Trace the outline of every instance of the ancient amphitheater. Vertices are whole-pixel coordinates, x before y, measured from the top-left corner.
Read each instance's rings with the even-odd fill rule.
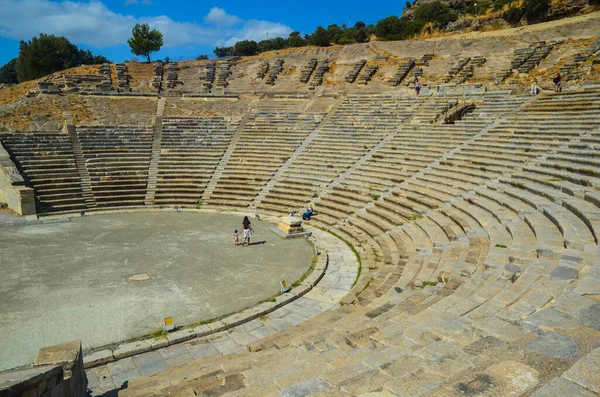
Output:
[[[125,212],[166,212],[246,214],[271,224],[311,203],[317,214],[304,224],[320,253],[311,274],[287,293],[208,323],[194,324],[166,335],[85,349],[83,356],[89,390],[95,396],[596,396],[600,392],[600,17],[598,13],[510,31],[469,34],[421,41],[381,42],[340,47],[288,50],[249,58],[162,64],[123,64],[78,68],[0,91],[0,199],[23,218],[3,211],[4,232],[62,219],[109,213],[116,217]],[[0,395],[71,395],[57,389],[84,385],[83,368],[70,367],[47,352],[38,356],[38,366],[0,373]],[[559,70],[563,75],[563,93],[554,93],[551,78]],[[538,78],[543,92],[530,96],[529,81]],[[415,76],[425,85],[419,96],[412,90]],[[65,345],[79,354],[79,344]]]

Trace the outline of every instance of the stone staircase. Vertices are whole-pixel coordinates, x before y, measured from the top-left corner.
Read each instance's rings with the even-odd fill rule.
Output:
[[[145,205],[153,205],[155,199],[158,170],[158,163],[160,158],[162,138],[162,120],[165,110],[166,98],[160,98],[157,105],[157,114],[154,119],[153,132],[152,151],[148,173],[147,192],[144,201]]]
[[[214,190],[232,154],[244,130],[246,124],[251,116],[251,112],[247,110],[240,122],[225,152],[221,158],[204,191],[200,200],[202,203],[206,203],[210,201]]]
[[[81,177],[82,194],[88,208],[95,208],[97,204],[96,203],[92,189],[91,179],[87,167],[86,161],[84,157],[81,145],[78,138],[76,127],[72,124],[67,124],[66,128],[73,148],[73,152],[77,169]]]
[[[77,135],[77,131],[76,127],[73,123],[72,113],[71,112],[69,102],[67,97],[63,96],[61,98],[61,104],[63,113],[65,120],[65,126],[72,146],[75,163],[78,172],[81,178],[81,183],[82,195],[85,201],[87,208],[96,208],[96,203],[92,189],[91,180],[83,153],[82,148]]]

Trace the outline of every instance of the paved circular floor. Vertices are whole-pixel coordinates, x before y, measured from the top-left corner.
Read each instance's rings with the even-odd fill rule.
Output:
[[[196,321],[205,320],[243,309],[279,292],[279,280],[285,280],[291,283],[300,278],[311,264],[314,249],[306,239],[285,240],[270,231],[272,224],[251,220],[255,233],[250,247],[233,246],[233,230],[241,227],[242,218],[238,216],[191,213],[158,212],[88,216],[61,223],[0,228],[0,335],[0,370],[31,363],[41,347],[81,338],[84,349],[107,345],[151,333],[161,328],[163,317],[173,315],[176,325],[186,325]]]

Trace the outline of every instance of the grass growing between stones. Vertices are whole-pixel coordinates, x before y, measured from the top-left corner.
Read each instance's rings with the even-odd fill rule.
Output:
[[[352,285],[352,287],[354,287],[358,281],[362,271],[362,262],[360,256],[360,255],[353,245],[350,242],[343,238],[341,236],[330,230],[316,226],[319,229],[329,233],[344,242],[350,249],[354,254],[359,265],[357,275]]]
[[[357,297],[368,288],[373,281],[374,279],[374,277],[370,277],[370,279],[369,280],[361,290],[355,293],[356,298]]]
[[[300,285],[314,270],[318,261],[318,257],[317,255],[313,255],[313,257],[311,265],[307,271],[302,275],[300,279],[299,279],[290,286],[292,287],[296,287]]]

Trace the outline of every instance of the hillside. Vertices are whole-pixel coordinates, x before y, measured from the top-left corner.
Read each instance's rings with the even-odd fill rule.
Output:
[[[591,83],[600,79],[600,40],[600,11],[588,14],[545,23],[502,30],[464,33],[418,40],[392,41],[325,47],[307,47],[268,52],[257,56],[228,60],[212,60],[162,64],[133,63],[99,66],[84,66],[53,74],[39,80],[0,90],[0,129],[11,131],[44,130],[59,130],[64,123],[58,93],[68,94],[77,123],[100,123],[118,114],[124,123],[149,124],[156,108],[153,99],[160,95],[185,98],[220,96],[224,95],[242,99],[244,103],[251,103],[261,96],[333,97],[349,93],[409,93],[416,77],[425,85],[424,96],[445,86],[476,85],[492,88],[508,87],[525,93],[532,78],[538,78],[543,89],[552,89],[551,77],[558,71],[564,74],[566,86]],[[109,98],[116,96],[145,96],[115,105]],[[126,116],[126,112],[141,112],[143,117]]]

